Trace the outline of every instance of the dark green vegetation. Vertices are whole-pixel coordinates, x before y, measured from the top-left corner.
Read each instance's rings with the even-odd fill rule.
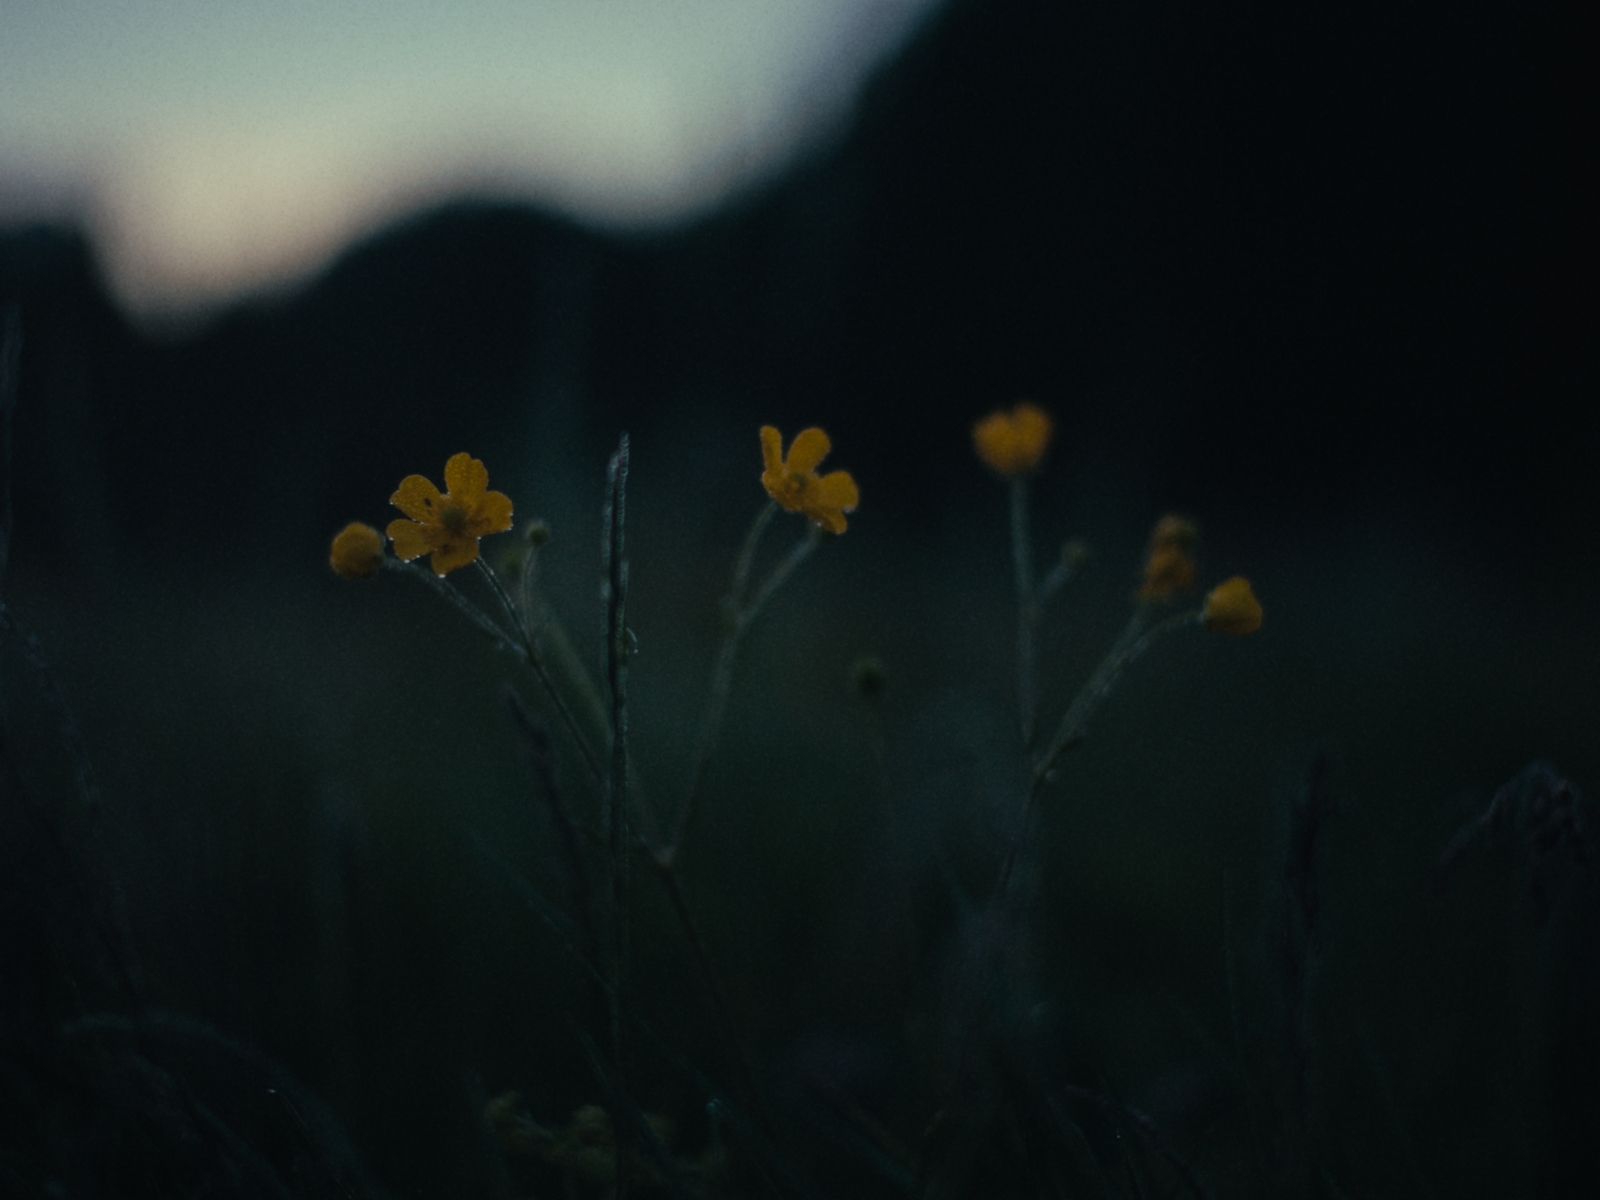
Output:
[[[1574,303],[1576,224],[1559,64],[1532,18],[1510,11],[1185,9],[958,3],[881,83],[847,142],[696,229],[615,241],[530,213],[470,205],[377,234],[298,295],[247,304],[182,337],[147,338],[107,304],[82,241],[54,230],[5,234],[0,294],[25,330],[8,485],[16,516],[0,646],[0,1193],[298,1196],[561,1194],[555,1169],[502,1153],[484,1105],[513,1088],[523,1117],[572,1140],[579,1106],[605,1104],[607,1001],[529,898],[571,911],[557,828],[501,692],[515,671],[436,598],[388,577],[350,587],[325,571],[327,536],[352,517],[382,524],[397,480],[470,449],[527,516],[552,522],[543,580],[572,637],[596,660],[604,458],[623,427],[634,436],[630,509],[633,757],[653,799],[680,793],[719,632],[716,602],[761,494],[756,427],[824,424],[863,492],[848,534],[809,563],[752,629],[682,876],[722,976],[777,1151],[765,1152],[698,972],[653,876],[635,871],[632,994],[662,1040],[635,1030],[631,1097],[677,1123],[680,1158],[725,1145],[724,1194],[897,1195],[922,1162],[926,1195],[1182,1195],[1179,1174],[1126,1104],[1219,1196],[1568,1196],[1591,1190],[1597,999],[1593,876],[1523,784],[1499,839],[1486,827],[1437,878],[1445,847],[1533,759],[1596,791],[1598,481],[1573,406],[1592,403],[1595,364]],[[1082,535],[1095,557],[1043,626],[1040,706],[1057,714],[1124,624],[1149,522],[1176,506],[1202,522],[1202,581],[1248,573],[1268,613],[1251,640],[1176,639],[1135,667],[1043,799],[1025,913],[985,914],[1018,785],[1004,492],[971,460],[970,420],[1026,393],[1056,414],[1059,438],[1035,492],[1038,553]],[[886,666],[879,696],[848,686],[862,654]],[[554,734],[573,802],[588,800]]]
[[[940,539],[908,534],[870,508],[871,465],[845,459],[865,481],[863,511],[763,614],[735,678],[731,718],[681,870],[721,970],[777,1150],[736,1124],[753,1121],[683,935],[650,874],[635,874],[632,992],[651,1029],[635,1037],[636,1102],[674,1120],[685,1157],[709,1145],[708,1098],[727,1097],[719,1132],[734,1164],[709,1195],[783,1194],[777,1162],[820,1195],[1158,1194],[1177,1185],[1174,1168],[1120,1105],[1132,1106],[1215,1195],[1537,1195],[1575,1165],[1593,1108],[1593,866],[1558,870],[1541,910],[1530,887],[1528,832],[1470,843],[1438,889],[1434,867],[1451,837],[1533,753],[1549,753],[1580,781],[1594,776],[1592,628],[1549,620],[1534,631],[1401,537],[1354,533],[1338,558],[1237,535],[1201,561],[1250,562],[1270,623],[1249,641],[1182,636],[1138,663],[1044,797],[1023,912],[985,910],[1021,778],[1012,723],[1011,618],[1000,491],[973,469],[971,518]],[[7,639],[7,972],[27,1001],[11,1011],[6,1160],[18,1181],[118,1168],[178,1196],[227,1176],[276,1195],[229,1156],[315,1196],[361,1187],[355,1155],[395,1194],[556,1194],[556,1169],[503,1158],[481,1119],[490,1096],[515,1088],[522,1112],[550,1128],[606,1094],[583,1042],[605,1043],[605,999],[538,906],[571,907],[560,836],[500,695],[513,666],[435,597],[387,576],[356,586],[332,578],[309,545],[304,563],[276,562],[243,579],[131,566],[110,595],[18,568],[10,589],[76,709],[104,799],[99,827],[88,821],[44,696],[15,639]],[[639,446],[632,512],[633,748],[642,778],[664,795],[680,788],[717,633],[715,600],[736,544],[719,513],[760,507],[753,434],[700,504],[648,465],[674,448]],[[1139,554],[1135,529],[1114,534],[1044,625],[1042,708],[1056,714],[1124,621]],[[572,630],[594,629],[595,519],[549,546],[544,574]],[[118,887],[142,974],[136,1000],[118,972],[111,889]],[[850,666],[865,651],[889,664],[881,696],[853,693]],[[557,773],[577,804],[593,804],[571,764]],[[1044,536],[1067,532],[1045,502]]]

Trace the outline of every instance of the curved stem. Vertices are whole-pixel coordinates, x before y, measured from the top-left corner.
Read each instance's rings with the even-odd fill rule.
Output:
[[[1010,529],[1018,608],[1017,631],[1017,663],[1019,726],[1024,747],[1031,752],[1035,731],[1034,636],[1039,607],[1034,590],[1031,540],[1028,515],[1027,484],[1025,477],[1019,475],[1010,482]]]
[[[591,775],[597,783],[603,783],[604,775],[599,762],[578,724],[575,716],[541,659],[529,654],[524,660],[542,687],[565,727],[571,740],[575,743]]]
[[[1202,614],[1198,609],[1172,616],[1145,630],[1145,611],[1137,611],[1110,652],[1070,705],[1046,750],[1031,762],[1026,790],[1010,843],[996,882],[994,898],[997,902],[1004,896],[1024,841],[1035,804],[1044,784],[1050,781],[1056,764],[1064,753],[1081,742],[1089,719],[1108,696],[1126,668],[1139,658],[1160,638],[1181,627],[1198,627]]]
[[[437,575],[430,569],[411,562],[385,556],[382,561],[383,566],[424,582],[502,648],[515,654],[520,654],[520,648],[515,638],[507,633],[500,625],[464,596],[446,577]]]
[[[384,566],[426,583],[501,648],[519,658],[530,670],[545,692],[597,784],[603,783],[604,775],[599,762],[572,711],[530,640],[511,634],[459,591],[448,579],[414,563],[387,557],[383,561]],[[498,579],[485,563],[480,568],[513,621],[513,627],[520,631],[522,623]]]
[[[740,635],[750,625],[770,598],[793,573],[820,545],[825,534],[820,527],[813,525],[808,532],[777,565],[745,608],[740,620]]]
[[[735,612],[742,601],[743,593],[748,581],[755,553],[762,537],[779,509],[776,501],[770,500],[759,512],[746,536],[736,563],[726,602]]]
[[[544,663],[531,632],[531,620],[520,611],[495,572],[480,556],[475,562],[519,636],[513,644],[513,649],[523,660],[543,688],[597,784],[604,784],[604,773],[598,758],[584,735],[572,710]]]
[[[486,580],[511,624],[512,629],[516,631],[524,650],[531,654],[532,645],[526,634],[524,617],[504,587],[497,575],[481,554],[474,561],[474,565]]]
[[[1032,773],[1042,779],[1047,777],[1064,751],[1081,740],[1088,720],[1109,695],[1124,670],[1143,655],[1154,643],[1172,631],[1186,627],[1198,627],[1202,616],[1200,609],[1173,615],[1145,630],[1143,612],[1136,613],[1129,625],[1095,673],[1074,699],[1046,750],[1034,763]]]
[[[690,908],[679,877],[671,860],[657,856],[653,860],[658,875],[667,891],[680,924],[689,941],[702,976],[711,995],[713,1005],[736,1070],[741,1088],[758,1124],[770,1135],[771,1129],[760,1100],[747,1055],[737,1029],[730,1003],[718,969]]]
[[[747,603],[743,600],[758,542],[777,510],[776,502],[769,502],[757,516],[743,545],[724,605],[727,624],[710,683],[704,716],[697,741],[684,800],[669,842],[658,850],[658,856],[670,863],[676,856],[691,824],[712,758],[716,749],[730,691],[738,651],[746,632],[768,600],[820,543],[821,532],[816,526],[781,560]]]
[[[628,892],[630,837],[628,818],[628,712],[627,697],[628,651],[627,604],[629,573],[625,549],[626,494],[630,444],[625,432],[609,464],[607,496],[604,511],[606,534],[604,548],[606,619],[606,675],[610,701],[610,762],[605,787],[609,851],[611,906],[611,1037],[615,1083],[619,1101],[629,1097],[629,1068],[625,1019],[629,949],[630,919]],[[626,1200],[628,1192],[627,1143],[618,1129],[615,1136],[614,1200]]]

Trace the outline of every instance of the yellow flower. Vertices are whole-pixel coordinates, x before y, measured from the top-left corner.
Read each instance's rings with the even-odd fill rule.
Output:
[[[1038,466],[1050,442],[1054,424],[1048,414],[1032,403],[1022,401],[1009,412],[997,411],[977,422],[972,429],[976,454],[987,466],[1003,477],[1010,478],[1033,472]]]
[[[329,562],[334,572],[346,580],[357,580],[372,577],[380,568],[385,551],[384,537],[375,528],[360,522],[352,522],[337,534],[332,541]]]
[[[478,538],[507,530],[512,526],[512,502],[505,494],[487,490],[488,474],[483,463],[463,452],[449,458],[444,475],[448,491],[443,496],[425,476],[407,475],[390,499],[409,519],[394,519],[386,529],[397,557],[408,561],[430,552],[432,569],[441,576],[473,562],[479,556]]]
[[[1186,518],[1169,513],[1159,519],[1151,534],[1141,586],[1136,597],[1142,601],[1157,601],[1167,599],[1176,592],[1189,590],[1194,585],[1195,567],[1192,551],[1199,534],[1196,526]]]
[[[855,510],[859,501],[858,487],[849,472],[837,470],[819,478],[815,468],[830,452],[831,444],[823,429],[813,427],[800,432],[790,445],[787,457],[783,456],[781,433],[773,426],[762,426],[760,433],[765,468],[761,480],[769,495],[784,509],[803,514],[829,533],[840,534],[848,528],[845,513]]]
[[[1203,616],[1206,629],[1234,635],[1250,634],[1260,628],[1264,611],[1253,593],[1250,583],[1245,578],[1236,576],[1218,585],[1207,595]]]

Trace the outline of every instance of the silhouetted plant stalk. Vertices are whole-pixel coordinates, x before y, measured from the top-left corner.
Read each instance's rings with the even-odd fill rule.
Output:
[[[1541,925],[1550,917],[1555,868],[1563,861],[1580,868],[1594,864],[1595,816],[1585,794],[1548,762],[1535,760],[1496,790],[1486,810],[1460,828],[1442,852],[1435,867],[1433,887],[1438,894],[1470,844],[1485,836],[1499,843],[1520,840],[1529,872],[1529,885],[1536,917]]]
[[[19,307],[8,307],[0,332],[0,629],[14,640],[23,659],[34,672],[43,702],[55,725],[59,744],[72,763],[75,783],[87,822],[94,855],[99,861],[100,886],[91,888],[108,943],[107,949],[115,971],[131,1002],[142,1003],[142,971],[131,933],[125,895],[112,862],[100,786],[81,728],[37,637],[22,625],[5,601],[3,589],[13,527],[12,464],[13,416],[19,393],[23,334]]]
[[[1285,1110],[1290,1160],[1285,1166],[1285,1188],[1310,1196],[1321,1173],[1314,1117],[1313,1048],[1310,1021],[1310,998],[1322,937],[1321,910],[1318,865],[1326,824],[1336,810],[1331,785],[1331,765],[1326,753],[1314,756],[1301,789],[1291,798],[1282,874],[1283,910],[1277,958],[1283,995],[1284,1039],[1288,1068],[1288,1095]]]
[[[1596,830],[1600,825],[1600,804],[1549,761],[1534,760],[1496,789],[1486,810],[1460,828],[1443,850],[1434,870],[1433,890],[1440,895],[1451,873],[1462,869],[1465,853],[1480,839],[1499,849],[1517,884],[1526,889],[1534,938],[1522,920],[1508,923],[1507,965],[1512,979],[1519,979],[1512,1093],[1521,1128],[1523,1189],[1534,1195],[1568,1195],[1586,1189],[1593,1176],[1593,1119],[1574,1099],[1593,1086],[1596,1039],[1593,1014],[1600,1009],[1600,928],[1595,905],[1600,898],[1600,855],[1596,855]]]
[[[581,839],[586,836],[595,837],[594,832],[584,827],[568,803],[558,778],[545,724],[531,713],[515,690],[507,686],[505,693],[507,706],[514,722],[523,735],[525,758],[543,799],[550,810],[557,833],[569,885],[569,897],[588,952],[597,955],[600,943],[595,928],[592,910],[593,895]]]
[[[1203,613],[1199,609],[1172,615],[1147,628],[1147,617],[1142,607],[1134,616],[1106,658],[1070,704],[1050,741],[1042,752],[1029,756],[1029,769],[1023,798],[994,890],[996,901],[1004,896],[1027,833],[1033,809],[1044,786],[1053,779],[1058,764],[1065,752],[1081,743],[1090,719],[1109,695],[1125,670],[1167,634],[1186,627],[1199,627]]]
[[[605,777],[600,761],[559,685],[549,672],[536,637],[529,633],[529,627],[492,568],[480,558],[473,563],[510,622],[509,630],[491,617],[459,590],[449,579],[415,563],[385,556],[381,566],[418,581],[429,587],[489,638],[497,647],[520,660],[530,671],[561,721],[596,786],[603,786]]]
[[[1010,481],[1010,531],[1018,609],[1017,626],[1017,688],[1020,731],[1025,752],[1031,753],[1035,734],[1036,705],[1035,692],[1035,633],[1040,614],[1040,605],[1035,592],[1026,476],[1019,474]]]
[[[597,894],[589,956],[576,948],[563,919],[540,901],[538,908],[604,991],[611,1045],[609,1068],[591,1053],[596,1073],[611,1098],[614,1196],[626,1200],[633,1145],[669,1172],[671,1161],[649,1131],[631,1092],[628,1026],[635,1020],[629,984],[631,855],[643,854],[660,880],[692,953],[752,1120],[742,1132],[784,1176],[724,982],[687,898],[676,864],[696,814],[721,737],[740,648],[767,603],[826,538],[843,534],[860,495],[848,471],[817,472],[831,445],[822,429],[803,429],[785,451],[779,430],[765,425],[760,431],[767,503],[757,514],[741,546],[722,610],[724,622],[682,800],[666,837],[659,836],[630,766],[627,681],[632,638],[627,622],[626,492],[630,445],[625,434],[609,462],[603,519],[604,679],[599,687],[537,595],[538,550],[550,535],[541,521],[528,525],[513,594],[479,554],[478,538],[511,529],[512,501],[489,488],[486,467],[465,453],[452,456],[445,467],[446,494],[416,474],[403,480],[391,500],[405,515],[388,526],[393,559],[377,529],[354,522],[333,539],[329,565],[345,579],[365,579],[386,565],[423,579],[485,634],[527,666],[580,757],[599,797],[599,829],[578,818],[564,802],[551,762],[545,730],[512,695],[511,709],[528,745],[531,765],[559,828],[581,919],[586,924],[585,839],[606,864],[605,936],[601,936]],[[980,420],[973,430],[976,452],[1009,486],[1009,528],[1017,597],[1017,705],[1027,778],[993,894],[973,947],[953,1097],[987,1085],[996,996],[1009,989],[995,974],[1011,936],[1006,895],[1041,792],[1129,667],[1169,633],[1192,626],[1238,636],[1258,629],[1263,615],[1247,580],[1235,576],[1212,589],[1201,608],[1161,617],[1165,605],[1194,585],[1194,523],[1170,513],[1155,524],[1132,618],[1105,658],[1067,707],[1049,740],[1039,747],[1037,634],[1045,607],[1074,576],[1085,552],[1071,541],[1042,580],[1035,577],[1027,482],[1049,445],[1052,423],[1043,410],[1026,403]],[[806,532],[754,587],[755,562],[764,536],[780,508],[807,518]],[[1206,1195],[1184,1161],[1141,1113],[1115,1105],[1145,1136],[1193,1194]],[[494,601],[487,611],[457,589],[445,576],[474,563]],[[1297,917],[1308,930],[1315,915],[1314,890],[1297,895]],[[1071,1088],[1058,1094],[1112,1106],[1097,1094]],[[797,1194],[805,1189],[786,1177],[782,1189]],[[411,563],[431,554],[431,572]],[[1046,1089],[1038,1084],[1029,1094],[1042,1104]]]
[[[1212,1200],[1212,1193],[1196,1175],[1189,1161],[1175,1149],[1150,1117],[1135,1107],[1110,1098],[1090,1089],[1065,1084],[1060,1086],[1060,1093],[1065,1097],[1089,1103],[1109,1114],[1121,1115],[1142,1135],[1156,1152],[1172,1167],[1184,1189],[1202,1200]]]
[[[656,853],[669,864],[674,861],[690,828],[719,739],[739,649],[749,629],[769,599],[819,545],[823,532],[814,525],[776,566],[748,602],[745,597],[758,544],[780,506],[770,499],[755,519],[740,552],[727,596],[723,599],[724,633],[709,685],[706,706],[693,757],[686,794],[670,839]]]
[[[606,609],[606,682],[610,705],[603,701],[555,621],[545,613],[536,588],[536,553],[548,534],[538,522],[530,527],[529,545],[518,575],[518,598],[510,594],[493,568],[480,556],[472,561],[504,619],[496,620],[464,594],[444,574],[386,555],[378,565],[423,581],[497,645],[529,668],[577,751],[602,799],[602,829],[589,828],[560,801],[553,776],[534,764],[566,835],[594,843],[607,856],[612,939],[608,954],[607,989],[613,1044],[626,1047],[625,1030],[617,1015],[626,1011],[626,893],[629,855],[642,852],[655,869],[691,949],[752,1116],[763,1130],[770,1131],[728,997],[708,944],[695,917],[674,865],[717,743],[739,648],[751,624],[775,593],[821,542],[822,532],[814,527],[777,563],[753,594],[747,596],[753,563],[762,536],[780,506],[770,501],[759,513],[740,552],[726,608],[729,623],[713,676],[689,791],[670,843],[657,843],[639,817],[642,803],[631,774],[626,735],[626,666],[631,636],[626,625],[625,495],[628,453],[626,436],[609,464],[603,545]],[[568,695],[574,692],[611,751],[603,764]],[[513,716],[537,749],[527,713],[513,700]],[[561,667],[559,682],[548,667],[547,650]],[[569,843],[568,857],[582,858]],[[619,1065],[615,1077],[626,1081]]]
[[[631,850],[628,817],[628,729],[627,688],[629,637],[627,621],[628,565],[625,548],[626,498],[629,444],[625,433],[608,466],[604,525],[606,532],[603,557],[606,612],[606,674],[611,703],[610,757],[605,796],[610,870],[611,926],[611,1038],[615,1088],[619,1103],[626,1106],[630,1099],[625,1020],[629,930],[628,871]],[[626,1141],[614,1122],[616,1180],[613,1194],[617,1200],[626,1200],[628,1184]]]
[[[1019,475],[1010,480],[1010,534],[1018,608],[1017,627],[1017,699],[1021,737],[1025,752],[1033,752],[1037,731],[1037,630],[1047,604],[1075,574],[1084,552],[1080,543],[1073,541],[1066,543],[1057,562],[1042,580],[1035,582],[1028,498],[1028,477]]]
[[[775,566],[753,595],[746,599],[755,556],[763,535],[780,507],[770,499],[754,520],[738,555],[728,593],[723,602],[725,629],[709,685],[705,712],[697,741],[686,794],[669,840],[651,850],[651,859],[690,945],[727,1042],[740,1085],[757,1123],[770,1137],[771,1131],[721,975],[693,913],[676,869],[676,859],[690,828],[712,759],[718,744],[739,650],[751,625],[773,595],[820,544],[823,534],[814,524]]]

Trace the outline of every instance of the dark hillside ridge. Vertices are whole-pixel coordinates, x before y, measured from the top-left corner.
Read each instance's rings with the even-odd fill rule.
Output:
[[[676,232],[613,238],[521,206],[465,201],[374,233],[297,293],[241,303],[182,340],[145,339],[114,311],[84,240],[70,231],[16,230],[0,236],[0,298],[21,301],[28,337],[19,430],[19,536],[28,552],[93,556],[108,544],[245,554],[240,524],[268,519],[263,497],[294,479],[301,507],[275,515],[315,534],[451,451],[535,436],[557,404],[596,463],[620,425],[642,437],[685,418],[826,425],[871,487],[872,504],[910,521],[941,522],[978,480],[965,439],[973,415],[1028,394],[1059,413],[1065,454],[1140,456],[1153,502],[1291,530],[1399,503],[1535,573],[1595,569],[1600,552],[1574,548],[1572,523],[1600,519],[1600,488],[1592,468],[1595,350],[1579,316],[1581,196],[1569,164],[1576,84],[1539,17],[1508,3],[1465,12],[1456,6],[1083,5],[957,0],[874,83],[848,135],[718,214]]]

